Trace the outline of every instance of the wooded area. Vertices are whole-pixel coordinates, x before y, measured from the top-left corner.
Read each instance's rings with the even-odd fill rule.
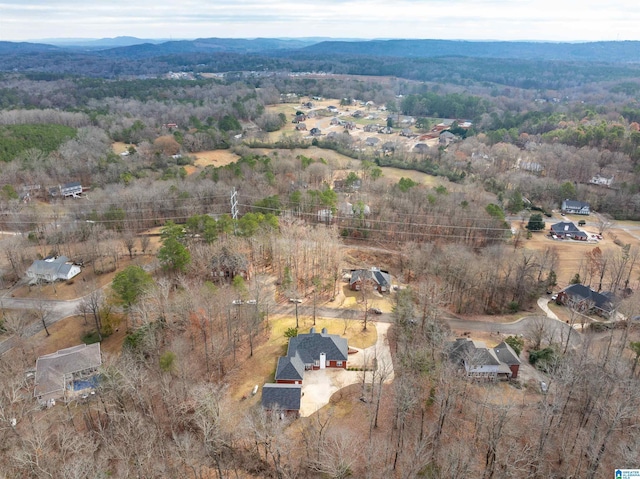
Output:
[[[141,61],[126,79],[104,69],[134,65],[105,58],[103,62],[79,55],[64,66],[74,73],[11,72],[0,75],[0,184],[1,284],[5,300],[30,307],[1,306],[0,339],[12,347],[0,356],[0,469],[10,477],[335,477],[508,477],[521,478],[602,477],[614,468],[633,467],[640,456],[638,364],[640,356],[638,245],[634,220],[640,219],[640,134],[636,66],[514,60],[369,58],[361,57],[269,58],[281,68],[272,74],[247,73],[265,57],[189,53],[199,58],[192,80],[132,77],[176,68],[177,57]],[[254,383],[270,382],[284,343],[273,343],[280,320],[292,336],[324,315],[346,334],[388,322],[392,363],[361,368],[361,381],[335,392],[327,407],[296,420],[263,410],[250,393]],[[103,363],[95,396],[43,409],[32,395],[35,358],[82,341],[103,341]],[[449,358],[449,342],[458,335],[517,345],[523,376],[504,383],[473,380]],[[589,228],[602,236],[600,244],[542,239],[547,223],[566,198],[590,203]],[[557,320],[536,308],[570,283],[616,294],[614,314],[605,320],[572,303],[549,305]],[[82,268],[81,276],[51,284],[26,278],[33,260],[63,255]],[[373,267],[391,271],[396,287],[383,294],[349,291],[348,271]],[[55,299],[77,301],[74,316],[88,334],[76,332],[56,348],[59,306]],[[349,122],[317,136],[296,128],[299,115],[316,124],[334,117]],[[289,75],[288,67],[375,76]],[[233,161],[197,161],[199,153],[224,149]],[[234,72],[211,79],[202,74],[213,63]],[[64,198],[61,187],[76,182],[82,186],[78,197]],[[381,146],[367,145],[364,127],[372,125]],[[38,54],[44,70],[58,57]],[[341,114],[308,104],[330,102]],[[565,245],[575,246],[568,268]],[[455,138],[441,142],[442,127]],[[374,300],[389,308],[375,311]]]

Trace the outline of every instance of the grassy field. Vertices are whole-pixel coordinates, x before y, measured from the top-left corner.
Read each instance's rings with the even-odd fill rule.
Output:
[[[199,168],[203,168],[207,166],[223,166],[238,161],[240,157],[229,150],[210,150],[206,151],[198,152],[192,155],[196,157],[195,166]]]

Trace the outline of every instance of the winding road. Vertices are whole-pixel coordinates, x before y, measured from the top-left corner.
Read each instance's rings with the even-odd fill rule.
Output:
[[[538,305],[547,316],[532,315],[510,323],[502,323],[483,321],[471,321],[458,318],[450,315],[444,317],[451,329],[473,332],[499,333],[513,335],[525,334],[535,327],[542,317],[547,320],[546,331],[548,336],[561,340],[568,335],[570,326],[561,321],[557,317],[547,306],[548,298],[543,297],[538,300]],[[36,309],[40,307],[47,308],[48,315],[46,321],[48,327],[61,320],[74,315],[83,297],[68,301],[52,300],[22,299],[7,297],[1,297],[0,302],[0,309]],[[353,320],[363,320],[363,311],[359,309],[344,309],[325,307],[316,307],[316,317]],[[281,303],[270,309],[269,313],[295,315],[295,304]],[[31,337],[44,329],[42,321],[35,321],[26,328],[22,334],[23,338]],[[379,322],[393,323],[393,317],[391,313],[369,314],[369,320]],[[16,342],[16,338],[12,336],[0,343],[0,356],[13,348]],[[313,316],[313,306],[298,305],[298,315]],[[577,347],[582,341],[581,335],[574,329],[575,334],[570,334],[570,344]]]

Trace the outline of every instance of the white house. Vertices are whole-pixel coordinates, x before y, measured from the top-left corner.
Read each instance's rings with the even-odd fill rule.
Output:
[[[600,174],[595,175],[590,181],[591,184],[602,186],[611,187],[612,183],[613,183],[614,177],[613,176],[609,178],[601,176]]]
[[[32,282],[43,281],[52,282],[58,280],[68,280],[79,274],[81,271],[80,267],[70,262],[68,258],[64,256],[45,258],[44,260],[35,260],[26,272],[27,277],[31,278]]]
[[[590,205],[587,203],[579,201],[566,199],[562,201],[561,209],[563,213],[575,214],[584,215],[590,215]]]

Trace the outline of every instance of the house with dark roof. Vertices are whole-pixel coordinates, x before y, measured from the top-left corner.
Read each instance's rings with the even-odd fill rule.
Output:
[[[49,257],[42,260],[35,260],[26,272],[27,277],[34,283],[43,281],[52,282],[59,280],[68,280],[79,274],[81,271],[80,267],[74,264],[65,256]]]
[[[451,361],[464,367],[466,375],[471,378],[493,380],[500,379],[504,380],[516,378],[519,370],[520,360],[515,352],[507,343],[503,342],[494,348],[488,348],[484,342],[472,340],[471,338],[459,338],[448,345],[448,356]]]
[[[285,384],[301,384],[304,377],[305,365],[297,352],[291,357],[287,356],[278,358],[277,369],[276,368],[275,379],[276,383]]]
[[[573,284],[558,293],[556,300],[557,304],[566,305],[570,306],[580,312],[585,313],[593,312],[601,316],[608,317],[614,312],[615,306],[615,296],[611,292],[599,293],[584,285],[580,284]]]
[[[307,334],[299,334],[289,340],[287,355],[279,358],[275,375],[276,384],[267,384],[263,385],[262,406],[267,410],[278,410],[297,417],[300,407],[302,381],[306,370],[323,370],[329,368],[347,368],[348,352],[348,344],[346,339],[334,334],[328,334],[327,329],[323,328],[318,334],[313,326]]]
[[[305,370],[333,368],[342,368],[346,369],[348,357],[348,347],[347,340],[338,335],[328,334],[326,327],[318,334],[313,326],[308,334],[298,334],[297,336],[290,338],[288,347],[287,358],[294,358],[298,357],[304,365]]]
[[[263,384],[261,403],[263,408],[268,411],[277,411],[289,416],[298,417],[300,408],[301,398],[301,384],[270,384]]]
[[[578,229],[573,222],[568,222],[564,221],[555,224],[551,226],[550,230],[550,234],[562,239],[568,238],[582,241],[586,241],[588,239],[588,235],[584,232]]]
[[[507,365],[510,369],[512,374],[510,379],[516,379],[518,375],[520,362],[518,355],[512,347],[507,343],[503,341],[498,345],[493,348],[496,356],[500,362]]]
[[[374,147],[381,141],[376,137],[370,137],[365,139],[365,145],[368,146]]]
[[[561,208],[562,212],[571,214],[588,215],[590,214],[590,207],[589,203],[573,200],[565,199],[562,203]]]
[[[381,293],[390,291],[391,285],[391,277],[388,271],[381,270],[378,268],[373,267],[369,269],[351,270],[350,289],[354,291],[359,291],[363,286],[363,284],[368,283]]]
[[[237,276],[242,276],[244,280],[249,280],[251,277],[251,266],[245,255],[238,252],[233,251],[225,246],[220,250],[219,254],[213,257],[211,261],[211,272],[212,276],[220,281],[232,281]]]

